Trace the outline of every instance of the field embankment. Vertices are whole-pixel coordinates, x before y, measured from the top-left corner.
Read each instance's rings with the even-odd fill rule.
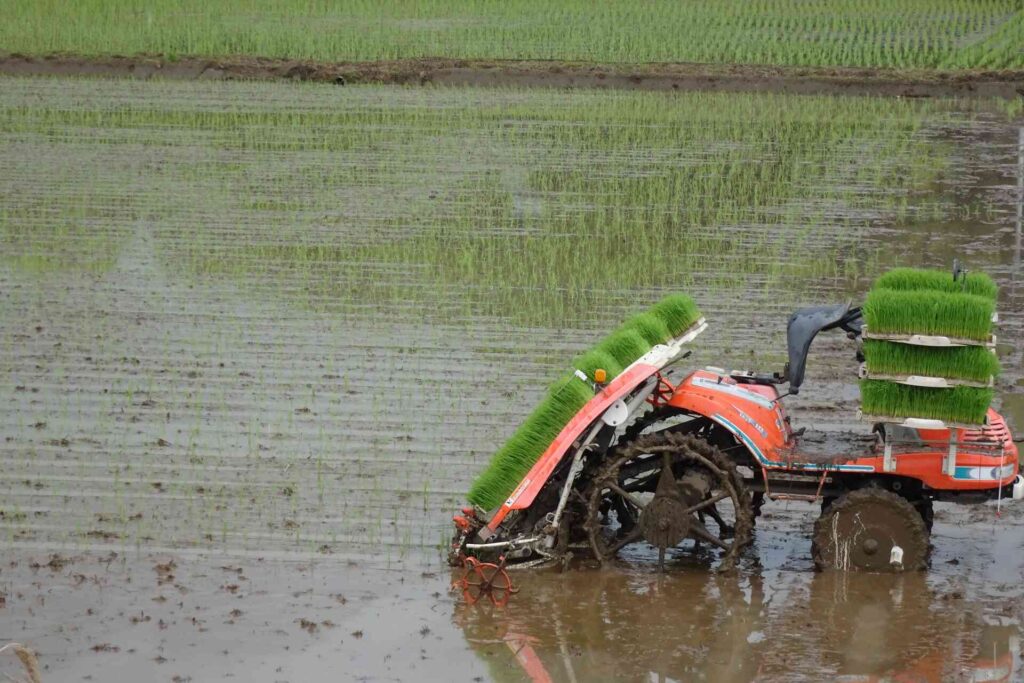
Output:
[[[306,60],[241,57],[167,59],[158,55],[116,56],[51,55],[44,57],[13,54],[0,57],[0,73],[11,75],[59,76],[102,76],[119,78],[193,80],[293,80],[327,82],[341,85],[358,83],[541,87],[566,87],[666,91],[768,92],[792,94],[830,94],[917,97],[985,97],[1016,98],[1024,95],[1024,71],[965,71],[947,72],[867,68],[776,67],[752,65],[660,64],[627,65],[574,63],[551,61],[513,61],[442,59],[417,59],[370,62],[321,62]]]

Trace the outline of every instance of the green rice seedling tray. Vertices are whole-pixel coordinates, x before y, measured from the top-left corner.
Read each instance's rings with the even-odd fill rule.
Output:
[[[959,346],[944,348],[912,345],[872,339],[865,339],[863,346],[865,359],[860,376],[874,379],[895,381],[900,383],[937,388],[959,385],[981,387],[992,386],[1000,370],[999,362],[993,350],[980,346]]]
[[[923,418],[964,425],[978,426],[983,425],[994,394],[993,389],[958,386],[947,388],[920,387],[873,379],[865,379],[860,381],[861,405],[862,414],[875,417],[880,421],[892,422],[909,418]]]
[[[573,362],[574,367],[586,380],[570,372],[552,386],[545,397],[502,447],[493,454],[487,467],[474,481],[467,496],[469,502],[486,510],[496,508],[507,498],[561,431],[592,398],[596,370],[603,369],[609,382],[658,345],[688,342],[705,328],[706,324],[697,307],[688,296],[676,294],[665,297],[648,311],[633,317],[588,351],[576,357]]]
[[[673,338],[681,335],[694,325],[702,316],[694,301],[688,295],[678,294],[673,294],[665,297],[651,308],[650,313],[661,320],[668,329]]]
[[[871,289],[862,308],[866,326],[873,334],[896,335],[906,335],[912,342],[914,337],[946,337],[951,340],[969,340],[975,343],[988,343],[992,335],[992,326],[995,315],[995,302],[989,298],[975,295],[924,290],[903,291],[888,289]]]
[[[989,299],[995,302],[999,288],[990,277],[983,273],[969,273],[961,280],[954,280],[949,271],[906,268],[895,268],[878,277],[873,284],[872,289],[887,289],[903,291],[928,290],[950,293],[964,293]]]

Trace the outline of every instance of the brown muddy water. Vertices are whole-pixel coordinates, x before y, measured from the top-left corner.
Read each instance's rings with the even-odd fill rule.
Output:
[[[0,96],[0,643],[23,642],[38,651],[45,681],[123,680],[1020,681],[1024,605],[1024,506],[937,506],[931,567],[919,576],[818,575],[810,562],[811,504],[770,502],[736,576],[716,576],[688,557],[674,558],[664,576],[629,561],[610,569],[515,574],[520,590],[507,609],[466,608],[447,592],[451,576],[441,557],[451,518],[472,478],[571,356],[618,320],[670,289],[685,288],[701,303],[712,326],[696,344],[692,363],[769,370],[781,368],[786,315],[800,305],[856,299],[876,272],[895,263],[943,266],[958,254],[1002,285],[998,401],[1016,430],[1024,430],[1024,368],[1019,340],[1024,323],[1019,212],[1019,111],[997,103],[596,93],[260,84],[145,83],[3,79]],[[803,393],[790,401],[795,426],[856,429],[855,361],[844,338],[816,341]],[[648,223],[669,239],[588,254],[587,244],[607,244]],[[565,265],[553,283],[532,273],[549,250]],[[688,202],[727,207],[677,223],[663,217],[688,210]],[[702,120],[703,138],[670,119],[676,108]],[[714,126],[722,111],[750,116],[734,128]],[[664,276],[641,276],[640,261],[670,270]],[[0,658],[0,674],[18,675],[18,661]],[[844,121],[820,140],[806,130]],[[590,257],[560,251],[568,242]]]

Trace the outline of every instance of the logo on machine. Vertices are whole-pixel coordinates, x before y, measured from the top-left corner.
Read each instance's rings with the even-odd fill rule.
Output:
[[[757,422],[741,410],[737,409],[735,410],[743,420],[756,429],[761,436],[765,438],[768,436],[765,429]]]
[[[511,507],[518,498],[530,484],[530,478],[526,478],[506,501],[505,503],[505,507]]]

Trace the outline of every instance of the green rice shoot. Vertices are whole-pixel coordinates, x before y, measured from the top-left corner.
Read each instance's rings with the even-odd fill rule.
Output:
[[[866,415],[899,418],[913,417],[935,419],[951,422],[970,424],[983,424],[994,393],[990,388],[957,387],[936,389],[910,386],[887,381],[871,380],[862,380],[860,384],[862,413]]]
[[[970,347],[938,348],[918,346],[870,339],[864,341],[864,353],[869,373],[875,375],[907,376],[913,375],[984,382],[999,374],[1000,364],[995,354],[987,348],[975,346]]]
[[[701,316],[700,312],[694,301],[688,295],[675,294],[664,297],[650,311],[664,322],[673,336],[678,336],[691,327]]]
[[[996,306],[992,300],[984,297],[967,294],[945,293],[928,290],[917,290],[903,291],[888,289],[873,289],[868,295],[863,307],[864,318],[870,333],[941,335],[980,341],[988,341],[991,331],[991,320]]]
[[[570,375],[558,381],[551,389],[545,398],[497,452],[493,456],[489,466],[474,482],[467,496],[470,502],[488,510],[499,506],[514,489],[564,427],[593,396],[593,390],[575,376]]]
[[[199,55],[212,57],[245,54],[260,57],[338,61],[369,61],[436,57],[456,59],[587,61],[602,64],[693,63],[880,67],[902,69],[1021,69],[1024,20],[1017,0],[859,0],[853,3],[822,0],[765,0],[761,2],[650,0],[643,2],[624,0],[543,2],[539,0],[415,0],[326,2],[249,0],[75,0],[4,2],[0,41],[6,51],[37,55],[54,53]]]
[[[492,457],[488,466],[475,480],[467,496],[469,502],[486,510],[494,509],[503,503],[567,424],[594,397],[591,387],[574,375],[567,375],[552,386],[547,395],[509,439]],[[671,295],[661,300],[648,312],[636,315],[594,347],[573,360],[574,368],[584,372],[592,382],[596,369],[605,369],[609,382],[658,343],[665,343],[691,326],[702,316],[691,298],[684,295]]]
[[[608,354],[624,368],[649,351],[651,347],[635,329],[624,328],[617,331],[607,337],[598,344],[596,348]]]
[[[903,291],[918,290],[931,290],[952,293],[964,293],[987,298],[995,301],[999,289],[994,281],[985,273],[969,272],[963,280],[953,280],[952,273],[947,271],[906,268],[896,268],[887,272],[875,280],[872,289],[890,289]]]
[[[646,342],[652,346],[668,342],[673,336],[667,324],[653,312],[645,312],[633,317],[624,324],[621,329],[629,328],[635,330]]]

